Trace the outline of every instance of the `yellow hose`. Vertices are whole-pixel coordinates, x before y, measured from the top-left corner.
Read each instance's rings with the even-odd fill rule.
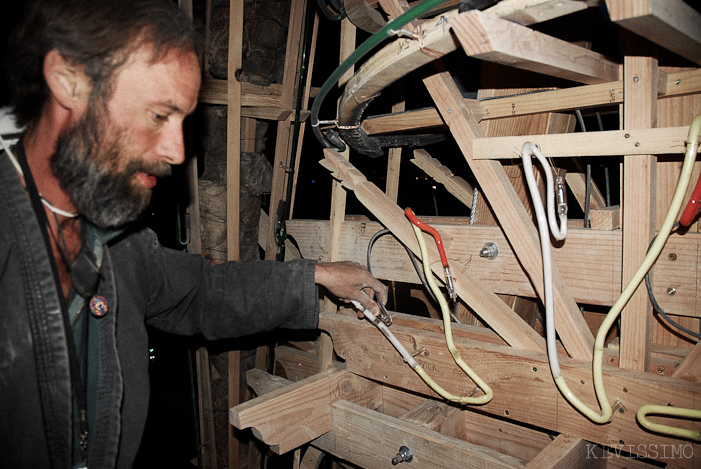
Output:
[[[697,115],[692,122],[687,139],[687,149],[678,184],[668,211],[661,228],[642,263],[610,310],[599,329],[595,339],[593,358],[593,378],[595,391],[602,413],[598,414],[580,401],[570,390],[562,376],[555,379],[556,384],[570,404],[592,421],[598,423],[605,423],[611,420],[612,410],[607,398],[603,381],[603,361],[605,337],[625,306],[648,272],[658,257],[671,232],[684,200],[685,194],[690,180],[697,151],[699,134],[701,133],[701,115]],[[662,433],[673,434],[666,431],[661,431],[659,427],[674,428],[649,423],[649,428]],[[668,413],[675,416],[684,409],[663,407],[663,409],[674,409],[677,414]],[[644,410],[641,417],[647,421]],[[690,409],[685,409],[692,413],[699,412]],[[642,413],[638,412],[638,418],[640,418]],[[674,430],[684,432],[685,430],[675,429]]]
[[[638,410],[636,414],[637,419],[641,426],[647,430],[658,433],[666,434],[674,437],[690,439],[701,442],[701,434],[700,430],[683,429],[666,425],[656,424],[648,420],[647,415],[652,414],[691,419],[697,420],[701,420],[701,410],[655,405],[643,405]]]
[[[428,256],[428,251],[421,231],[416,225],[412,224],[420,248],[425,276],[430,287],[440,304],[443,319],[444,331],[447,346],[456,363],[474,382],[484,393],[483,395],[474,397],[462,396],[457,396],[446,391],[431,379],[421,367],[417,364],[414,368],[417,373],[433,390],[446,399],[455,402],[467,404],[485,404],[491,401],[493,394],[492,390],[462,359],[455,345],[452,335],[452,329],[448,304],[433,277]]]

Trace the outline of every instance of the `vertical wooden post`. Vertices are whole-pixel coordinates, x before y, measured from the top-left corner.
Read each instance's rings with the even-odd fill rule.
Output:
[[[228,83],[227,90],[228,94],[227,125],[227,260],[239,260],[239,232],[240,228],[239,203],[240,169],[241,98],[241,85],[235,78],[236,71],[242,67],[243,26],[244,0],[231,0],[230,5],[229,39],[228,50]],[[228,403],[230,409],[240,403],[239,393],[240,351],[229,351],[228,362]],[[235,435],[233,426],[229,426],[229,468],[235,469],[239,467],[239,442]]]
[[[284,195],[289,173],[288,169],[290,160],[290,137],[294,116],[292,113],[288,118],[278,123],[273,164],[273,177],[270,203],[268,232],[265,259],[275,259],[277,248],[275,237],[276,220],[275,219],[279,203]],[[282,93],[280,101],[281,108],[290,110],[293,106],[294,91],[296,84],[296,73],[299,54],[300,40],[302,32],[300,26],[303,22],[305,7],[305,0],[292,0],[288,28],[287,47],[284,67]]]
[[[697,114],[701,113],[701,94],[667,97],[658,100],[658,127],[688,126]],[[655,230],[659,229],[665,217],[675,190],[678,183],[682,165],[682,158],[677,159],[663,159],[657,162],[656,219]],[[685,348],[694,347],[694,341],[687,339],[680,334],[670,333],[667,323],[658,316],[653,316],[652,343]],[[683,316],[675,316],[674,320],[683,326],[693,330],[698,330],[699,324],[699,318]],[[684,201],[689,200],[701,172],[701,163],[697,160]],[[685,70],[684,68],[674,67],[660,67],[661,71],[668,72],[673,72]],[[689,229],[693,232],[698,232],[698,222],[694,222]]]
[[[398,199],[398,191],[400,172],[402,147],[398,147],[396,148],[390,148],[388,152],[388,162],[386,183],[385,192],[392,201],[396,203]],[[392,113],[401,112],[405,110],[406,104],[404,100],[400,98],[392,107]],[[400,88],[395,92],[395,96],[399,97],[400,91],[404,90],[400,83]]]
[[[312,72],[315,56],[318,33],[319,19],[318,11],[314,16],[312,28],[313,28],[307,69],[307,75],[303,93],[302,105],[301,109],[307,109],[308,107],[311,85]],[[293,214],[295,197],[300,164],[302,155],[302,145],[306,124],[304,121],[299,123],[299,137],[296,154],[294,170],[293,187],[291,199],[289,202],[290,206],[289,214],[291,219]]]
[[[334,180],[332,183],[331,208],[329,230],[329,239],[327,260],[331,262],[339,260],[339,244],[341,225],[345,218],[347,193],[340,183]],[[354,51],[356,42],[356,27],[346,18],[341,22],[340,63]],[[323,332],[320,339],[320,369],[324,370],[330,367],[333,354],[333,345],[329,336]],[[351,67],[339,80],[339,86],[343,85],[354,75]],[[329,298],[325,298],[323,304],[323,310],[328,311],[335,307],[333,303]],[[344,158],[349,159],[349,149],[343,153]]]
[[[623,285],[627,284],[638,268],[647,251],[650,241],[654,235],[656,203],[655,199],[657,160],[656,156],[644,155],[642,156],[624,156],[623,183]],[[649,57],[624,57],[624,90],[623,121],[624,129],[639,129],[656,127],[657,119],[657,91],[658,75],[657,60]],[[649,368],[652,322],[652,311],[644,287],[636,291],[621,315],[620,367],[641,371],[645,371]]]

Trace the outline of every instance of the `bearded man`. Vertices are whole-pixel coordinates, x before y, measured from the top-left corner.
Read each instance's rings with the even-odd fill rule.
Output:
[[[319,309],[317,283],[342,300],[355,300],[377,314],[376,292],[384,302],[387,288],[356,263],[317,263],[313,261],[230,263],[212,266],[200,257],[161,247],[154,234],[137,223],[158,180],[185,159],[182,128],[185,117],[195,110],[201,77],[194,31],[189,18],[166,0],[33,0],[11,41],[8,65],[14,112],[18,123],[28,128],[18,144],[0,155],[0,238],[0,418],[1,422],[0,467],[130,467],[138,450],[147,413],[149,392],[147,324],[167,332],[216,339],[237,337],[278,328],[316,328]]]

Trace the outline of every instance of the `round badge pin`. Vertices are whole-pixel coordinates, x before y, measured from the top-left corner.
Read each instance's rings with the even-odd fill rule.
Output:
[[[107,301],[104,297],[100,296],[93,296],[89,304],[90,311],[94,316],[98,318],[102,317],[106,315],[108,311],[108,305]]]

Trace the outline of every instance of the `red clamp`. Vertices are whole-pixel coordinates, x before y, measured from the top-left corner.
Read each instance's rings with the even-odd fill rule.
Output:
[[[406,208],[405,214],[409,221],[423,231],[431,235],[436,243],[444,270],[445,274],[446,274],[447,286],[451,300],[455,301],[457,297],[454,287],[452,276],[450,270],[449,265],[441,236],[438,231],[429,225],[419,220],[414,213],[411,208]]]
[[[699,212],[699,203],[701,200],[701,177],[700,177],[689,201],[680,219],[680,225],[687,227],[694,221]]]

